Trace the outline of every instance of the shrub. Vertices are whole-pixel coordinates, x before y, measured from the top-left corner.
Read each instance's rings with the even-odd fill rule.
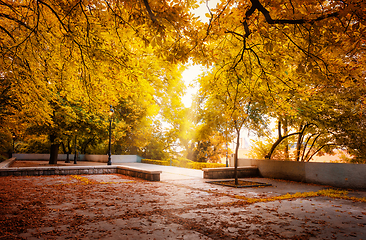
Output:
[[[197,169],[199,170],[203,168],[215,168],[224,167],[227,165],[225,164],[217,163],[213,163],[195,162],[188,159],[182,158],[177,158],[177,159],[157,160],[146,159],[142,159],[142,163],[154,164],[158,165],[173,166],[186,168]]]
[[[185,158],[179,157],[176,159],[172,159],[172,165],[174,166],[186,168],[190,168],[189,165],[193,162],[190,160]]]
[[[159,165],[163,165],[168,166],[170,165],[169,161],[163,160],[156,160],[146,159],[142,159],[141,162],[144,163]]]
[[[8,159],[8,158],[2,155],[0,155],[0,162],[2,162]]]
[[[196,169],[202,170],[200,169],[204,168],[215,168],[226,167],[226,164],[216,163],[207,163],[197,162],[193,162],[191,163],[189,168]]]

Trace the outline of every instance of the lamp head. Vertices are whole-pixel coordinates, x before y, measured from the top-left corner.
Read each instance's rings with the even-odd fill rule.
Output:
[[[110,105],[110,109],[109,114],[110,117],[113,117],[114,113],[114,108],[113,110],[112,105]]]

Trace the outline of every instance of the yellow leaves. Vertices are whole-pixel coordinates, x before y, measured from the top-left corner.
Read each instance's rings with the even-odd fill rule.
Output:
[[[112,184],[129,183],[134,183],[137,181],[131,181],[115,182],[99,182],[91,180],[90,181],[87,177],[83,177],[78,175],[71,175],[71,177],[80,181],[82,182],[80,183],[84,185],[93,184]]]
[[[269,202],[281,200],[285,200],[301,198],[319,197],[319,196],[335,198],[350,200],[356,202],[365,202],[366,204],[366,198],[360,198],[347,196],[348,192],[343,190],[327,189],[324,190],[320,190],[316,192],[312,191],[308,192],[297,192],[293,194],[288,193],[284,195],[269,197],[253,198],[249,198],[244,196],[236,195],[225,194],[223,195],[241,200],[242,200],[246,203],[251,204],[261,202]]]
[[[80,181],[84,184],[95,184],[95,182],[89,180],[88,178],[79,176],[77,175],[71,175],[71,177]]]

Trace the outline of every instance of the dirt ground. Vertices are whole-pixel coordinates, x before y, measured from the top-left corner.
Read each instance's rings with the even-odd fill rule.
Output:
[[[334,190],[326,190],[322,187],[274,180],[261,179],[271,181],[272,187],[249,189],[234,189],[210,184],[203,181],[189,180],[158,182],[149,182],[117,174],[109,175],[90,175],[19,177],[0,177],[0,239],[358,239],[366,239],[366,200],[364,192],[349,192]],[[291,188],[302,189],[302,193],[280,193]]]

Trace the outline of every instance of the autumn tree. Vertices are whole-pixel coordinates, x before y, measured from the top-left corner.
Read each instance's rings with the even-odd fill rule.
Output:
[[[239,2],[231,1],[223,1],[214,9],[210,10],[210,21],[201,33],[207,44],[200,46],[200,51],[204,53],[201,62],[209,64],[213,62],[216,68],[218,63],[225,61],[225,66],[242,79],[241,75],[256,76],[250,80],[256,82],[258,87],[267,93],[265,114],[270,117],[286,116],[303,118],[303,123],[298,122],[296,134],[298,138],[298,153],[297,160],[301,157],[312,156],[311,152],[303,150],[300,155],[300,148],[306,146],[312,149],[314,140],[320,144],[318,148],[324,150],[326,146],[335,146],[335,133],[341,130],[342,126],[337,130],[317,120],[318,113],[324,114],[321,109],[326,105],[328,110],[327,92],[329,89],[358,88],[361,93],[366,89],[359,83],[365,80],[363,65],[364,59],[365,29],[363,24],[365,20],[364,3],[360,1],[335,1],[331,2],[307,1],[266,1],[252,0]],[[357,102],[360,107],[364,105],[364,99],[360,93],[350,101],[342,105],[343,109],[337,112],[348,112],[349,107],[348,103]],[[288,134],[284,135],[280,132],[279,137],[274,146],[287,139]],[[305,103],[316,103],[310,108],[304,107]],[[308,131],[308,138],[302,133],[305,127]],[[342,119],[341,115],[335,115],[334,121]],[[230,59],[226,52],[231,52]],[[362,117],[364,111],[359,109]],[[318,104],[320,99],[323,103]]]
[[[187,60],[188,44],[183,35],[189,32],[190,21],[194,21],[192,14],[188,12],[189,6],[182,2],[169,3],[163,2],[158,3],[145,1],[138,2],[100,1],[70,1],[66,2],[44,1],[27,1],[21,2],[1,1],[0,29],[1,39],[1,75],[7,77],[12,83],[13,90],[19,100],[24,121],[28,121],[33,127],[44,130],[49,134],[52,147],[50,163],[57,161],[57,150],[60,143],[69,136],[61,118],[66,118],[70,126],[77,121],[79,126],[84,125],[92,119],[102,118],[108,105],[118,106],[120,100],[131,92],[144,92],[148,103],[169,84],[170,79],[164,77],[163,71],[175,66],[174,63]],[[78,118],[82,110],[87,118]],[[100,122],[99,128],[103,128],[104,123]]]
[[[196,19],[188,10],[197,6],[196,1],[122,1],[72,0],[64,2],[46,0],[17,2],[7,0],[0,2],[0,77],[7,80],[1,83],[2,100],[10,96],[13,104],[1,109],[1,114],[6,114],[7,118],[17,115],[23,124],[48,129],[54,156],[58,145],[67,137],[67,125],[62,122],[83,124],[91,119],[104,119],[103,115],[110,104],[124,108],[120,102],[132,93],[144,93],[148,103],[155,102],[154,107],[173,122],[168,133],[174,143],[179,137],[183,143],[187,139],[186,124],[180,120],[186,111],[169,93],[170,86],[179,85],[173,76],[177,71],[176,64],[185,63],[189,57],[193,57],[193,61],[208,66],[214,66],[212,79],[225,79],[227,88],[223,90],[219,87],[211,92],[212,96],[223,96],[227,106],[232,104],[231,113],[224,112],[238,128],[241,124],[238,117],[247,114],[246,110],[256,112],[267,117],[287,116],[305,118],[305,124],[319,127],[311,129],[314,139],[321,131],[325,141],[329,133],[335,138],[338,145],[347,146],[356,153],[363,153],[362,147],[353,144],[354,129],[341,130],[347,123],[328,125],[314,113],[321,113],[342,119],[349,115],[356,121],[354,126],[362,126],[364,110],[365,49],[365,2],[360,0],[338,1],[263,1],[257,0],[233,1],[221,1],[215,9],[211,9],[208,14],[210,20],[206,25]],[[353,98],[345,97],[338,111],[345,115],[331,113],[331,108],[321,109],[298,107],[307,102],[326,98],[329,88],[335,95],[330,99],[336,99],[336,92],[343,89],[359,91]],[[350,114],[349,108],[352,102],[357,102],[358,115]],[[120,119],[114,123],[124,125],[121,129],[128,129],[127,123]],[[80,111],[91,117],[86,120],[78,118]],[[145,124],[140,125],[142,130],[150,120],[144,117]],[[102,120],[96,128],[104,129]],[[312,141],[304,138],[303,144]],[[162,101],[164,95],[169,97]]]
[[[266,109],[265,104],[266,96],[261,92],[262,88],[256,88],[257,82],[256,72],[245,64],[241,65],[237,65],[234,69],[224,61],[220,65],[216,65],[211,72],[199,80],[201,86],[200,93],[206,96],[205,107],[205,111],[214,113],[213,116],[216,114],[221,118],[220,127],[226,130],[228,129],[236,132],[236,145],[234,159],[235,184],[238,184],[237,172],[238,162],[238,153],[240,136],[240,132],[243,127],[254,130],[259,134],[265,129],[267,123],[265,119],[264,110]],[[225,55],[227,60],[230,59],[230,53],[228,50]]]

